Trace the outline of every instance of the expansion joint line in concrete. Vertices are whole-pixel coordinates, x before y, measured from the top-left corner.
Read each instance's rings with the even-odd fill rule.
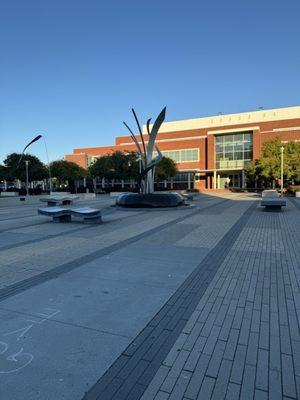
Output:
[[[222,200],[222,201],[194,211],[185,215],[144,232],[104,248],[78,258],[60,265],[48,271],[40,273],[34,276],[6,287],[0,290],[0,302],[23,291],[52,279],[58,278],[61,274],[67,273],[81,266],[127,246],[152,234],[160,232],[162,230],[193,216],[213,207],[218,207],[218,206],[228,202],[230,200]],[[52,234],[51,238],[55,236]],[[35,240],[39,242],[39,239]]]
[[[300,210],[300,199],[298,199],[298,200],[294,198],[291,198],[289,199],[298,210]]]
[[[15,244],[11,244],[1,247],[0,248],[0,252],[24,246],[30,244],[37,243],[63,236],[68,236],[66,235],[71,234],[86,230],[87,229],[94,228],[95,226],[94,224],[86,225],[82,225],[78,228],[72,229],[68,231],[60,232],[61,233],[47,235],[43,237],[25,240],[21,242]],[[50,221],[44,221],[34,224],[33,224],[22,226],[19,228],[21,229],[33,226],[43,225],[47,224],[51,224],[54,222]],[[13,231],[11,230],[15,230],[19,229],[15,227],[13,228],[0,231],[0,234],[6,232]],[[123,220],[131,217],[127,216],[123,218]],[[109,213],[105,215],[109,215],[111,213]]]
[[[194,311],[216,273],[233,246],[257,205],[256,201],[245,212],[201,262],[142,331],[91,389],[84,396],[83,400],[121,400],[126,399],[139,400],[181,333],[185,325]]]

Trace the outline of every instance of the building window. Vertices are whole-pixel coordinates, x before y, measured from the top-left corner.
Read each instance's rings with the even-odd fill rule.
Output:
[[[215,151],[216,169],[243,169],[246,163],[252,160],[253,156],[253,136],[252,132],[247,132],[243,133],[229,134],[223,135],[219,135],[215,137]]]
[[[185,149],[181,150],[177,150],[161,151],[161,152],[164,156],[172,159],[173,160],[177,163],[191,162],[195,162],[199,161],[199,149]]]

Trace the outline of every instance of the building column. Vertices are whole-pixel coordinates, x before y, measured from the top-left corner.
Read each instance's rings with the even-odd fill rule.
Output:
[[[242,170],[242,188],[245,189],[245,182],[246,184],[245,177],[245,172],[246,171]]]
[[[106,188],[105,187],[105,179],[103,176],[102,181],[102,189]]]
[[[217,175],[216,170],[214,170],[213,181],[213,189],[217,189]]]
[[[188,172],[188,190],[192,189],[191,188],[191,179],[190,172]]]
[[[220,189],[221,187],[221,183],[220,176],[218,173],[217,178],[217,189]]]

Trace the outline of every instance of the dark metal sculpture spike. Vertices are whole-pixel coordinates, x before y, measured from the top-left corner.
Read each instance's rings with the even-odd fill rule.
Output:
[[[151,119],[148,119],[146,124],[147,130],[149,137],[148,143],[146,148],[141,127],[138,120],[134,109],[132,109],[140,134],[143,146],[143,152],[135,135],[128,125],[124,121],[123,123],[129,131],[134,142],[141,157],[142,163],[142,169],[138,176],[138,185],[144,193],[152,193],[153,189],[153,173],[155,166],[162,160],[163,156],[159,149],[155,144],[156,137],[159,129],[165,118],[166,107],[165,106],[156,119],[150,132],[150,123]],[[153,154],[154,146],[157,152],[157,156],[153,158]],[[152,175],[148,176],[150,171],[152,171]]]
[[[146,148],[143,136],[142,130],[140,125],[136,114],[134,109],[132,107],[132,111],[136,122],[139,130],[142,143],[145,155],[146,155]]]
[[[147,132],[150,137],[150,125],[151,119],[150,117],[147,121],[147,125],[146,123],[147,127]]]
[[[127,124],[127,123],[123,121],[123,123],[129,131],[134,142],[137,148],[140,155],[143,156],[143,153],[139,144],[135,136],[135,135],[131,129]]]
[[[151,132],[149,139],[147,151],[147,157],[148,157],[152,154],[156,137],[161,125],[163,122],[165,118],[166,107],[165,106],[156,119],[152,127]]]

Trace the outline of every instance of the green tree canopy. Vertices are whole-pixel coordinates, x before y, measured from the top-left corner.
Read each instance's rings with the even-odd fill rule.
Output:
[[[7,180],[8,178],[8,172],[7,167],[3,166],[5,165],[0,165],[0,181]]]
[[[96,177],[105,178],[109,180],[115,179],[116,180],[137,179],[139,171],[139,155],[135,152],[128,152],[114,151],[116,152],[99,157],[94,164],[90,166],[89,171],[91,176],[95,178]],[[155,178],[162,180],[175,176],[178,172],[175,162],[171,158],[164,157],[160,163],[155,166]]]
[[[29,173],[29,181],[38,180],[42,180],[48,176],[48,170],[46,166],[35,156],[30,154],[24,154],[21,162],[19,166],[18,165],[19,160],[22,154],[17,153],[13,153],[8,155],[4,161],[5,172],[7,180],[11,180],[18,179],[22,181],[26,181],[26,174],[25,161],[29,161],[28,169]]]
[[[98,158],[95,163],[90,166],[89,171],[91,176],[95,178],[96,177],[105,178],[109,180],[136,179],[139,170],[138,155],[136,152],[126,152],[117,151],[103,156]]]
[[[247,174],[250,179],[257,179],[276,180],[281,178],[281,147],[284,146],[283,171],[285,179],[293,179],[299,182],[300,178],[300,142],[290,142],[283,144],[278,136],[274,140],[270,141],[264,142],[262,148],[262,154],[260,158],[248,164],[247,169]]]
[[[163,159],[156,165],[155,170],[155,178],[161,180],[165,180],[172,177],[176,176],[178,174],[178,170],[175,161],[167,157],[163,157]]]
[[[82,179],[87,176],[87,171],[83,168],[76,164],[76,163],[64,160],[56,160],[58,161],[53,161],[50,165],[51,170],[51,174],[53,178],[57,178],[60,181],[73,181]]]
[[[289,176],[297,182],[300,182],[300,142],[288,142],[285,147],[284,154],[284,164],[286,163],[288,168]]]

